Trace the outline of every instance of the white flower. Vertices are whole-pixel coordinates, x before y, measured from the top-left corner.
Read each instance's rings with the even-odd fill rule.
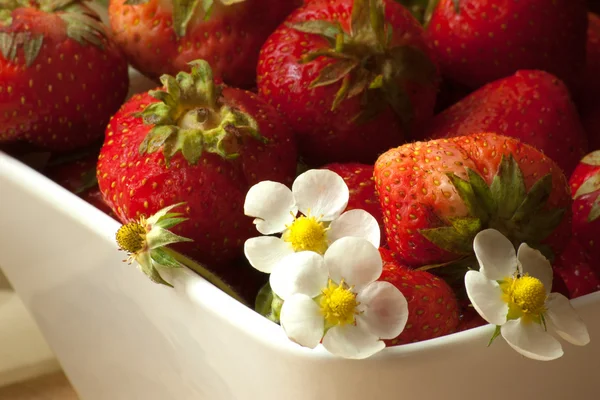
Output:
[[[559,293],[550,293],[553,277],[552,268],[548,260],[538,251],[523,243],[516,254],[512,243],[498,231],[489,228],[477,234],[474,241],[474,249],[481,271],[469,271],[465,276],[465,284],[468,296],[474,307],[483,318],[490,323],[498,326],[499,332],[513,349],[527,357],[539,360],[552,360],[563,356],[562,345],[546,329],[551,328],[562,338],[573,344],[582,346],[588,344],[590,339],[586,326],[572,307],[569,300]]]
[[[381,339],[392,339],[399,335],[405,327],[408,316],[407,301],[401,292],[389,282],[377,281],[382,271],[382,262],[378,249],[365,239],[353,237],[345,237],[332,244],[323,256],[313,252],[303,252],[291,259],[294,263],[283,268],[284,274],[276,275],[276,279],[281,281],[278,294],[284,301],[280,315],[280,323],[289,338],[302,346],[314,348],[322,341],[323,346],[333,354],[347,358],[363,359],[383,349],[385,345]]]
[[[328,170],[310,170],[296,177],[291,190],[281,183],[264,181],[253,186],[247,194],[244,206],[245,214],[255,218],[254,223],[258,231],[264,235],[282,234],[281,238],[272,236],[262,236],[249,239],[245,242],[244,252],[251,265],[262,272],[273,273],[280,267],[288,263],[280,263],[284,257],[306,251],[312,251],[322,255],[333,242],[345,236],[361,237],[370,241],[375,247],[379,247],[380,237],[380,229],[375,217],[363,210],[351,210],[341,214],[346,209],[349,198],[349,190],[343,179],[337,174]]]

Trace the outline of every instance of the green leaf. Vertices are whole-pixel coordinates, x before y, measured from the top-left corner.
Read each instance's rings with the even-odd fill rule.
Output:
[[[479,205],[485,212],[488,216],[496,213],[497,207],[492,195],[491,191],[489,187],[483,178],[475,171],[467,167],[466,169],[471,187]],[[487,219],[482,218],[482,221],[487,221]]]
[[[161,249],[158,248],[151,251],[151,256],[153,261],[163,267],[168,268],[181,268],[184,266],[180,263],[168,253]]]
[[[164,229],[169,229],[183,222],[188,220],[188,218],[179,217],[177,218],[168,218],[162,219],[156,223],[156,226],[161,228]],[[175,213],[175,215],[179,215],[181,214]]]
[[[172,135],[176,134],[177,130],[176,126],[163,125],[154,127],[146,136],[140,145],[139,150],[140,155],[153,153],[159,150]]]
[[[80,186],[72,192],[76,194],[80,194],[91,188],[95,188],[98,184],[96,172],[95,168],[86,171],[83,175],[81,180],[82,182]]]
[[[358,66],[358,60],[340,60],[330,64],[323,68],[321,72],[317,78],[310,84],[310,88],[320,87],[332,84],[341,80],[342,79]]]
[[[39,36],[31,38],[25,41],[23,46],[25,59],[25,63],[27,67],[30,67],[36,59],[43,44],[43,35],[39,35]]]
[[[215,84],[212,70],[208,62],[201,60],[195,60],[187,64],[191,66],[190,76],[192,77],[192,84],[190,88],[187,87],[187,82],[185,86],[180,86],[186,95],[186,100],[189,100],[190,93],[192,93],[192,104],[197,106],[201,105],[213,109],[217,107],[218,99],[220,95],[220,88]]]
[[[312,20],[314,21],[295,22],[293,23],[286,23],[286,26],[292,29],[305,33],[312,34],[316,34],[321,36],[326,39],[330,42],[332,47],[335,42],[337,36],[345,33],[338,22],[334,23],[327,21]]]
[[[368,31],[372,30],[370,22],[370,0],[354,0],[353,5],[351,16],[351,30],[352,36],[357,36],[364,31]]]
[[[26,66],[28,67],[32,65],[38,55],[43,43],[43,35],[32,36],[30,32],[8,33],[4,32],[0,32],[0,51],[6,60],[14,62],[18,53],[18,49],[22,47]]]
[[[424,22],[424,18],[425,12],[427,8],[431,1],[427,0],[397,0],[395,1],[405,6],[418,21],[422,23]]]
[[[525,199],[526,195],[526,190],[523,176],[520,168],[517,162],[511,154],[507,157],[503,154],[498,171],[492,182],[490,187],[492,195],[497,205],[497,217],[508,220],[510,220],[518,208]]]
[[[405,130],[408,131],[414,116],[412,104],[409,96],[405,89],[393,81],[389,81],[384,74],[384,83],[380,90],[382,93],[383,97],[394,112],[401,120]]]
[[[271,314],[271,306],[274,296],[274,294],[268,281],[259,291],[256,297],[255,302],[255,311],[261,315],[267,317]]]
[[[307,63],[315,60],[320,57],[327,57],[340,60],[357,60],[353,56],[338,52],[334,49],[323,49],[308,53],[302,56],[299,62],[302,63]]]
[[[127,0],[123,3],[126,5],[135,5],[144,4],[148,3],[149,0]]]
[[[456,219],[452,222],[454,226],[449,226],[443,227],[419,230],[420,233],[427,239],[438,247],[449,252],[456,254],[469,255],[473,253],[473,236],[464,232],[460,232],[454,227],[463,224]],[[466,226],[469,222],[464,222]]]
[[[421,85],[434,85],[437,72],[437,67],[423,51],[412,46],[406,45],[392,48],[389,52],[391,59],[394,63],[393,78],[397,81],[396,77],[401,76],[403,82],[415,82]]]
[[[15,34],[13,33],[0,32],[0,51],[6,60],[10,61],[14,61],[15,56],[13,54],[13,45],[15,38]]]
[[[214,4],[214,0],[202,0],[202,9],[203,9],[205,13],[204,18],[205,21],[209,19],[212,14]]]
[[[488,347],[491,346],[491,345],[495,339],[501,335],[501,326],[496,326],[495,330],[493,334],[488,343]]]
[[[184,157],[191,165],[196,165],[201,156],[203,151],[203,138],[202,133],[197,130],[193,129],[184,130],[180,129],[177,136],[178,140],[178,146],[181,150]]]
[[[177,80],[177,79],[169,75],[165,74],[160,77],[161,84],[162,83],[165,91],[171,95],[175,102],[179,102],[181,98],[181,89]],[[156,91],[153,90],[148,93],[154,97]]]
[[[552,174],[548,174],[543,177],[534,183],[526,197],[514,214],[511,219],[514,222],[521,222],[526,221],[529,216],[533,215],[542,209],[545,205],[552,191]]]
[[[177,36],[182,37],[186,35],[187,27],[196,9],[199,0],[172,0],[173,12],[173,27],[175,32]]]
[[[473,188],[470,182],[463,179],[453,173],[447,173],[447,178],[448,177],[466,206],[470,215],[474,216],[480,220],[480,223],[485,223],[489,220],[489,215],[485,207],[481,206]]]
[[[164,103],[152,103],[145,108],[141,115],[145,124],[150,125],[176,125],[176,116],[174,115],[176,110],[172,107],[170,107]]]
[[[477,233],[482,229],[482,224],[480,218],[466,217],[462,217],[458,218],[450,218],[449,221],[456,231],[461,235],[466,238],[474,238]],[[472,240],[469,241],[472,243]]]
[[[581,161],[581,163],[582,163],[595,166],[600,166],[600,150],[596,150],[586,155]]]
[[[386,24],[385,13],[385,7],[383,1],[379,0],[370,0],[370,8],[369,12],[371,28],[373,31],[379,45],[379,51],[383,51],[387,46]]]
[[[593,203],[589,214],[587,219],[589,223],[590,222],[594,221],[599,218],[600,218],[600,196],[598,196]]]
[[[514,238],[519,243],[526,242],[535,247],[535,244],[539,243],[551,234],[560,224],[565,213],[565,209],[552,209],[550,210],[543,210],[530,217],[526,223],[519,225],[518,229],[511,230]]]
[[[583,184],[579,187],[574,196],[574,200],[584,195],[600,190],[600,171],[583,182]]]
[[[174,287],[172,285],[163,279],[157,270],[152,259],[150,252],[145,251],[141,253],[136,259],[139,265],[142,272],[149,277],[151,281],[158,284],[162,284],[170,287]]]
[[[146,239],[148,248],[152,250],[172,244],[182,242],[192,242],[193,240],[175,234],[165,229],[157,227],[146,234]]]
[[[352,98],[363,93],[367,88],[369,86],[370,76],[369,72],[363,68],[357,68],[351,73],[353,74],[348,87],[346,95],[346,98]]]

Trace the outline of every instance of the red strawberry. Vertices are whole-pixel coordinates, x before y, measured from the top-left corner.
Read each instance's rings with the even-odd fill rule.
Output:
[[[553,266],[555,273],[559,275],[563,280],[568,289],[569,294],[568,298],[576,298],[600,290],[600,277],[597,269],[595,272],[591,265],[598,266],[598,261],[590,261],[586,253],[577,240],[572,240],[564,251],[555,261]]]
[[[439,0],[437,7],[433,10],[427,31],[437,53],[443,75],[474,88],[510,75],[521,69],[538,69],[548,71],[566,82],[571,89],[578,87],[585,62],[585,46],[587,22],[587,10],[584,0],[529,0],[525,1],[505,0]]]
[[[600,16],[590,13],[589,18],[587,53],[587,61],[584,79],[586,83],[580,103],[580,108],[583,125],[588,135],[589,145],[589,150],[600,150]]]
[[[586,135],[581,125],[577,111],[569,96],[568,90],[560,81],[550,74],[540,71],[519,71],[513,76],[493,82],[474,92],[436,117],[421,137],[434,139],[456,137],[481,132],[491,132],[516,138],[542,151],[553,160],[569,175],[587,151]]]
[[[4,2],[0,14],[0,142],[13,141],[26,141],[41,147],[55,151],[65,151],[86,146],[100,139],[110,117],[120,106],[128,90],[128,79],[127,64],[112,41],[107,35],[96,13],[77,0],[32,1]]]
[[[471,329],[488,324],[488,322],[483,319],[473,307],[467,307],[464,307],[461,315],[460,320],[456,329],[456,332],[460,332]]]
[[[588,253],[591,258],[593,266],[597,266],[600,275],[600,149],[585,156],[577,168],[576,168],[569,181],[573,198],[573,235]]]
[[[250,87],[254,84],[259,49],[268,36],[287,15],[301,3],[297,0],[242,0],[234,1],[216,0],[189,2],[183,2],[155,0],[111,0],[109,9],[110,23],[115,35],[116,40],[133,66],[148,77],[156,78],[165,73],[173,75],[180,71],[189,71],[188,62],[197,59],[204,59],[210,63],[215,75],[223,79],[225,83],[235,86]]]
[[[340,162],[323,166],[322,168],[330,170],[336,173],[342,177],[348,186],[350,194],[347,210],[358,209],[362,209],[370,213],[378,222],[381,228],[381,245],[385,245],[385,233],[381,208],[375,189],[373,177],[373,166],[364,164],[354,163],[341,164]]]
[[[570,237],[571,211],[571,200],[566,178],[554,162],[532,147],[511,138],[487,133],[449,139],[410,143],[388,151],[375,162],[374,176],[384,215],[388,245],[409,267],[446,263],[462,270],[476,266],[472,246],[473,237],[482,229],[491,228],[499,230],[517,245],[525,242],[544,251],[551,249],[556,253],[560,252]]]
[[[104,200],[99,190],[96,175],[96,166],[98,158],[97,152],[92,152],[75,159],[53,164],[51,159],[48,166],[44,171],[44,175],[60,185],[83,199],[110,216],[115,217],[111,209]]]
[[[455,332],[459,322],[458,302],[451,288],[441,279],[425,271],[413,270],[402,265],[387,253],[387,249],[381,248],[383,264],[383,272],[378,280],[390,282],[402,292],[408,303],[409,316],[405,329],[398,337],[385,341],[387,346],[406,344],[435,338]]]
[[[296,169],[296,149],[291,134],[275,110],[252,93],[214,84],[210,67],[203,61],[195,61],[191,73],[178,73],[177,78],[163,76],[164,89],[138,95],[129,100],[113,118],[107,129],[105,141],[100,154],[97,173],[100,188],[107,202],[123,222],[153,214],[164,207],[183,202],[187,204],[180,209],[188,220],[173,228],[174,233],[193,240],[177,248],[199,261],[211,264],[229,261],[240,255],[243,242],[255,233],[251,218],[244,216],[243,205],[246,194],[251,185],[264,180],[272,180],[291,185]]]
[[[392,0],[312,0],[291,14],[287,19],[269,38],[261,50],[258,68],[258,81],[259,93],[279,110],[285,117],[298,136],[301,155],[309,164],[320,165],[331,162],[351,162],[372,163],[378,154],[404,141],[404,135],[411,129],[415,129],[431,117],[435,101],[438,79],[437,67],[433,61],[421,27],[406,9]]]

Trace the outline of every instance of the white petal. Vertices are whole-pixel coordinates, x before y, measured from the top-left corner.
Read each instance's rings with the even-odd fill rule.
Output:
[[[346,325],[342,326],[336,326],[327,331],[323,339],[323,346],[332,354],[346,358],[355,359],[364,359],[382,350],[385,346],[383,341],[363,327],[359,325]]]
[[[389,282],[377,281],[370,284],[361,291],[357,297],[357,301],[361,303],[360,308],[363,314],[360,314],[358,324],[362,325],[364,324],[371,333],[382,339],[392,339],[398,336],[403,330],[406,324],[408,317],[408,310],[407,301],[403,294],[393,285]]]
[[[581,346],[588,344],[590,341],[589,333],[585,324],[579,316],[567,298],[561,294],[557,293],[551,293],[546,303],[548,310],[546,314],[554,330],[564,339],[573,344]]]
[[[371,214],[364,210],[360,209],[354,209],[344,213],[330,224],[330,229],[327,236],[331,244],[332,243],[341,238],[346,236],[361,237],[368,240],[377,248],[379,248],[381,231],[378,222]]]
[[[553,275],[553,271],[550,263],[546,257],[541,254],[538,250],[530,248],[526,243],[522,243],[518,249],[517,258],[520,268],[520,273],[527,274],[540,280],[545,287],[547,295],[549,294],[552,287]]]
[[[283,232],[287,226],[292,223],[298,210],[294,202],[294,198],[290,189],[281,183],[270,181],[263,181],[251,187],[246,196],[244,207],[244,213],[249,216],[255,217],[254,223],[259,232],[266,235]]]
[[[382,263],[381,256],[377,248],[373,246],[370,242],[362,238],[350,237],[345,237],[336,241],[329,247],[324,256],[325,262],[331,279],[338,283],[343,279],[350,286],[355,286],[355,292],[359,292],[364,287],[379,278],[382,271]]]
[[[534,322],[524,322],[520,319],[507,321],[501,328],[501,334],[510,346],[519,353],[529,358],[542,361],[547,361],[557,359],[563,355],[563,351],[559,342],[547,332],[545,331],[543,326]]]
[[[280,323],[286,334],[291,340],[305,347],[314,348],[319,344],[323,336],[324,330],[324,319],[319,307],[312,298],[302,294],[295,294],[283,303],[280,314]]]
[[[506,321],[509,308],[507,303],[502,298],[502,291],[499,285],[496,281],[489,280],[485,275],[477,271],[468,271],[465,275],[465,287],[469,298],[473,306],[480,315],[488,322],[495,325],[503,325]]]
[[[517,270],[517,260],[514,246],[507,238],[498,231],[493,229],[487,229],[478,233],[475,238],[473,245],[476,256],[480,266],[480,270],[489,280],[502,280],[508,276],[512,276]]]
[[[280,297],[285,300],[292,295],[297,293],[304,294],[312,298],[318,295],[327,285],[328,277],[328,273],[323,260],[323,257],[316,253],[308,251],[291,254],[280,261],[272,271],[270,277],[270,284],[273,291]]]
[[[271,273],[276,264],[286,257],[294,252],[291,244],[284,241],[279,238],[271,236],[262,236],[249,239],[244,243],[244,252],[246,257],[252,266],[258,270],[265,273]]]
[[[345,209],[348,203],[349,197],[349,191],[347,185],[339,175],[331,170],[310,170],[298,176],[294,182],[292,188],[293,195],[299,210],[305,215],[310,215],[318,218],[323,221],[331,221],[338,217]]]

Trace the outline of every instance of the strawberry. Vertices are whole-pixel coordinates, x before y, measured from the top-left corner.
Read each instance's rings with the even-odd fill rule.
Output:
[[[571,211],[571,200],[566,177],[554,162],[537,150],[512,138],[489,133],[483,133],[449,139],[410,143],[388,151],[377,159],[374,170],[376,188],[383,209],[388,245],[404,263],[412,267],[428,266],[451,267],[448,271],[464,271],[468,268],[477,268],[472,246],[474,237],[481,229],[496,228],[517,245],[524,242],[546,253],[559,253],[570,237]],[[447,268],[438,268],[436,274],[442,273]]]
[[[598,265],[598,271],[600,275],[600,149],[585,156],[570,178],[569,182],[573,199],[573,204],[572,208],[573,214],[573,235],[587,252],[591,258],[594,266]]]
[[[379,280],[389,282],[399,289],[407,299],[409,316],[405,329],[398,337],[385,341],[387,346],[406,344],[435,338],[455,332],[459,322],[458,302],[451,288],[441,279],[425,271],[413,270],[402,265],[389,254],[387,249],[380,247],[383,263],[383,270]]]
[[[381,230],[381,245],[385,245],[385,239],[383,219],[380,203],[375,190],[375,186],[373,178],[373,166],[356,163],[334,163],[323,166],[322,168],[330,170],[338,174],[343,178],[349,189],[350,196],[346,210],[358,209],[362,209],[370,213],[379,223]]]
[[[572,240],[560,256],[554,261],[553,268],[555,273],[561,277],[569,292],[569,298],[576,298],[600,290],[600,278],[598,269],[594,270],[591,265],[598,266],[598,262],[590,260],[585,251],[577,240]]]
[[[426,130],[420,137],[436,139],[461,136],[481,132],[491,132],[516,138],[539,149],[552,159],[569,175],[586,152],[587,148],[586,137],[576,109],[565,86],[555,77],[543,71],[519,71],[514,75],[491,83],[479,89],[434,118]]]
[[[588,133],[589,147],[590,151],[600,150],[600,102],[596,107],[589,112],[582,115],[582,123],[586,132]]]
[[[301,3],[297,0],[209,0],[191,2],[152,0],[111,0],[109,7],[110,24],[115,35],[115,39],[126,55],[130,63],[143,74],[155,79],[165,73],[173,75],[180,71],[189,71],[189,62],[196,59],[203,59],[209,62],[216,77],[222,78],[228,85],[243,87],[251,87],[255,82],[258,51],[268,36],[290,12]]]
[[[4,2],[0,13],[0,142],[25,141],[52,151],[67,151],[86,146],[100,139],[110,117],[120,106],[128,91],[128,74],[126,62],[106,32],[97,14],[78,0],[24,0]]]
[[[43,171],[44,175],[58,184],[112,217],[116,217],[111,209],[106,203],[101,195],[96,177],[96,167],[98,156],[97,152],[93,152],[79,156],[73,160],[50,160],[47,167]]]
[[[488,324],[471,305],[463,308],[458,325],[455,332],[460,332],[471,329]]]
[[[260,51],[257,82],[260,94],[278,109],[298,136],[301,156],[308,164],[317,165],[334,162],[349,162],[372,163],[378,154],[404,141],[404,135],[411,129],[416,129],[432,116],[439,78],[436,64],[432,59],[422,28],[406,9],[392,0],[311,0],[290,15],[287,19],[269,38]]]
[[[172,229],[175,234],[194,240],[190,243],[179,244],[175,248],[198,260],[210,264],[222,264],[240,256],[244,241],[256,233],[251,220],[244,215],[243,204],[248,189],[259,181],[270,180],[291,184],[296,170],[296,149],[291,133],[275,110],[255,95],[239,89],[214,84],[211,69],[205,61],[192,62],[191,73],[180,72],[176,78],[166,75],[162,77],[163,89],[133,96],[113,118],[107,128],[105,141],[100,153],[97,172],[99,185],[103,196],[122,222],[152,215],[162,208],[182,202],[187,203],[180,208],[186,220]]]
[[[525,1],[505,0],[440,0],[433,11],[427,27],[427,33],[434,46],[443,75],[473,88],[477,88],[485,84],[510,75],[521,69],[537,69],[547,71],[555,75],[563,81],[572,89],[578,88],[585,61],[585,48],[587,20],[587,10],[584,0],[529,0]]]
[[[589,21],[587,51],[587,62],[584,77],[586,84],[580,102],[580,110],[583,125],[588,135],[589,145],[589,150],[600,150],[600,46],[600,16],[595,14],[589,13]]]

